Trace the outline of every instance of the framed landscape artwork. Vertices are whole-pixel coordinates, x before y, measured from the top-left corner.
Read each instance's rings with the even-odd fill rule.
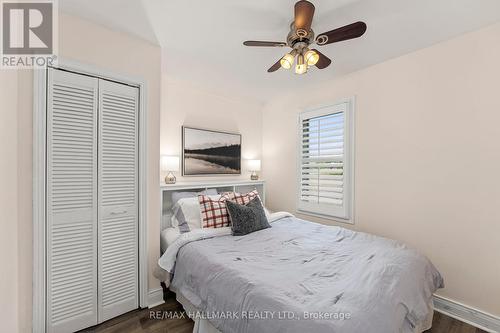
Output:
[[[183,158],[183,176],[226,175],[236,175],[241,174],[241,135],[232,133],[192,128],[182,126]]]

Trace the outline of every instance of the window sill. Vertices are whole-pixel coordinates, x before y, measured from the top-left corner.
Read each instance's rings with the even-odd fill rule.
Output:
[[[333,216],[316,213],[308,211],[300,210],[296,210],[297,215],[298,214],[320,218],[341,223],[347,224],[354,225],[355,223],[353,218],[349,219],[345,219],[340,217]]]

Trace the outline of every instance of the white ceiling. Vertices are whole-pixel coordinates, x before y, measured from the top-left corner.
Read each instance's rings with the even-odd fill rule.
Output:
[[[260,102],[265,102],[277,94],[299,88],[308,83],[319,83],[410,52],[485,26],[500,21],[500,0],[311,0],[316,6],[313,28],[317,34],[360,20],[368,24],[367,34],[358,39],[324,46],[319,49],[333,60],[332,65],[324,70],[311,69],[306,75],[299,76],[283,69],[271,74],[266,70],[286,52],[287,48],[252,48],[241,45],[244,40],[260,40],[285,41],[293,15],[293,6],[296,0],[211,0],[59,0],[61,10],[140,37],[163,47],[163,71],[172,79],[188,81],[197,86],[219,94],[250,98]]]

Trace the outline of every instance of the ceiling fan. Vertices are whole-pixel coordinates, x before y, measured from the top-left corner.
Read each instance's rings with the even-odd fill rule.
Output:
[[[320,46],[356,38],[361,37],[366,31],[367,27],[364,22],[357,22],[320,34],[315,38],[314,32],[311,27],[315,10],[315,6],[310,2],[305,0],[300,0],[295,5],[295,17],[290,26],[290,31],[285,42],[255,41],[245,41],[243,44],[247,46],[268,47],[289,47],[293,50],[286,54],[272,66],[268,70],[268,72],[275,72],[281,67],[288,69],[292,67],[296,57],[295,73],[300,74],[306,73],[309,66],[315,66],[320,69],[324,69],[331,64],[331,60],[326,56],[316,49],[310,49],[309,46],[314,43]]]

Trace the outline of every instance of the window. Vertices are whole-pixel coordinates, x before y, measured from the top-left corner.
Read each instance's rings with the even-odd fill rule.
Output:
[[[353,100],[350,99],[334,105],[301,113],[299,121],[299,155],[300,159],[299,168],[299,186],[298,211],[328,217],[338,218],[352,222],[353,209],[353,136],[354,132],[353,123]]]

